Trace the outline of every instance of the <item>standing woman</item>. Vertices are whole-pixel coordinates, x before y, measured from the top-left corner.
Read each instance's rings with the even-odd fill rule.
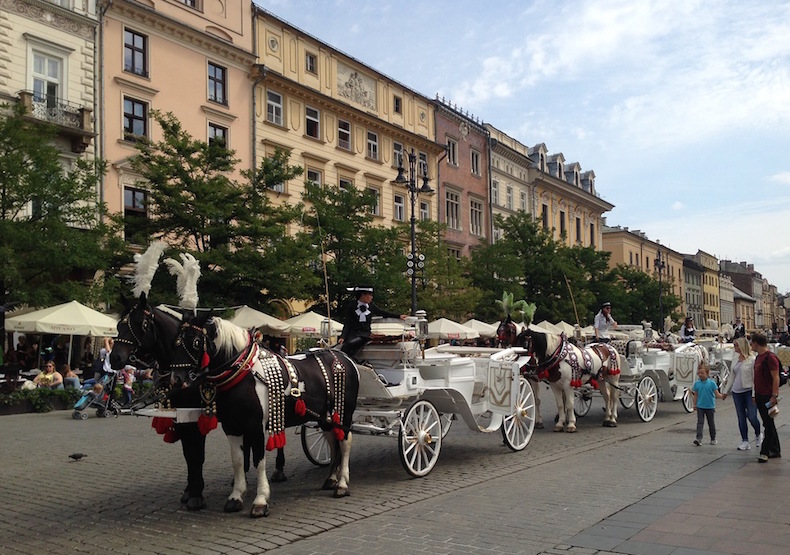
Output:
[[[760,431],[761,426],[757,414],[757,408],[752,397],[752,392],[754,380],[754,356],[745,337],[741,336],[734,339],[734,348],[737,358],[733,361],[731,370],[722,388],[723,399],[731,392],[738,420],[738,425],[742,441],[737,450],[750,450],[750,444],[748,438],[748,422],[752,425],[756,439],[756,447],[760,449],[762,438]]]
[[[601,308],[594,318],[594,323],[595,337],[597,342],[608,343],[612,340],[608,330],[617,328],[617,323],[611,315],[611,303],[607,301],[602,304]]]

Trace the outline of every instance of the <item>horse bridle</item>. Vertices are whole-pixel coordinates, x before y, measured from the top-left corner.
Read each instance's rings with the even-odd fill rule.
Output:
[[[156,343],[157,339],[157,329],[154,321],[155,315],[152,311],[147,308],[142,308],[143,316],[139,335],[131,325],[130,318],[131,313],[140,309],[139,305],[136,305],[122,317],[118,325],[125,325],[133,339],[133,342],[120,336],[120,335],[113,340],[115,342],[132,346],[128,361],[140,360],[135,356],[137,350],[143,346],[143,340],[139,336],[146,337],[149,327],[153,336],[153,342]]]
[[[202,359],[204,355],[209,358],[208,349],[208,332],[206,328],[198,326],[187,321],[181,323],[181,328],[175,340],[175,347],[182,349],[191,362],[189,363],[171,363],[171,370],[176,369],[187,369],[187,375],[190,384],[205,376],[209,370],[209,364],[203,365],[201,360],[197,360],[199,355]],[[184,340],[183,335],[189,328],[198,332],[201,339],[202,352],[198,355],[194,355]]]

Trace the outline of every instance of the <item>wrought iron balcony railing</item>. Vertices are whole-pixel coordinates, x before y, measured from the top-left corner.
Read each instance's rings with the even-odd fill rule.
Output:
[[[26,107],[28,115],[34,119],[45,121],[58,126],[60,134],[70,138],[72,143],[72,151],[80,153],[84,151],[94,136],[92,125],[92,110],[66,100],[48,95],[39,95],[32,91],[20,91],[18,95],[22,104]]]

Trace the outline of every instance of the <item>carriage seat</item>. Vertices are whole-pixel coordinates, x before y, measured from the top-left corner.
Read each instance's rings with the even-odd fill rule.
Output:
[[[407,362],[414,362],[420,354],[420,344],[416,341],[402,341],[402,337],[399,335],[396,341],[375,343],[372,341],[364,346],[355,357],[359,360],[367,361],[373,368],[382,367],[388,367],[393,368],[401,365]]]
[[[627,345],[629,341],[616,339],[610,342],[609,345],[615,349],[619,355],[627,356]]]

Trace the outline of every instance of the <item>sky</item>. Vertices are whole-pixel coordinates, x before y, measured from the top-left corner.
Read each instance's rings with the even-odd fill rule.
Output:
[[[648,238],[681,253],[694,254],[700,249],[721,259],[749,263],[782,293],[790,291],[790,202],[790,1],[746,0],[475,0],[255,0],[260,6],[298,28],[431,99],[438,95],[529,146],[544,142],[550,153],[562,152],[567,162],[579,162],[583,171],[595,170],[597,193],[616,208],[604,214],[608,225],[644,231]]]

